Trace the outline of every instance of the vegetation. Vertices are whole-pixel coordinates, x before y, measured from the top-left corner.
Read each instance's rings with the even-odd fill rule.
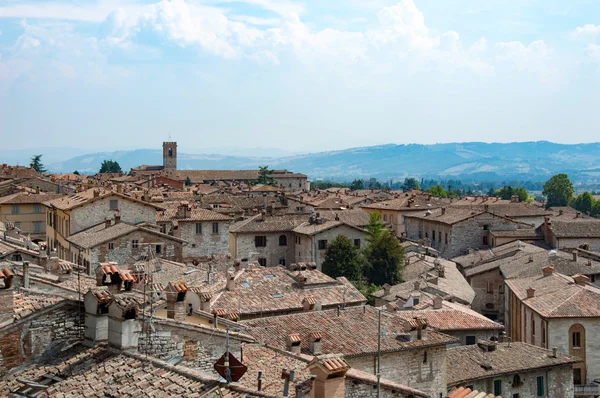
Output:
[[[404,256],[404,250],[400,245],[398,239],[388,230],[383,230],[379,236],[370,236],[369,243],[365,249],[364,253],[365,261],[365,266],[363,270],[363,274],[368,282],[377,285],[382,285],[386,283],[393,285],[402,282],[401,272]]]
[[[586,191],[578,196],[576,199],[571,202],[571,206],[577,210],[583,213],[588,214],[595,217],[600,217],[600,200],[595,200],[591,193]]]
[[[493,195],[489,195],[502,198],[500,199],[510,200],[513,196],[517,196],[520,202],[529,202],[532,200],[528,193],[525,189],[521,187],[517,188],[513,188],[510,186],[505,186],[495,191],[493,191]]]
[[[260,184],[264,185],[277,186],[277,184],[273,177],[270,177],[274,170],[269,170],[268,165],[266,166],[259,166],[259,175],[258,179],[254,181],[254,184]]]
[[[192,185],[192,184],[191,180],[189,176],[187,176],[184,182],[185,187],[186,186],[188,186]]]
[[[344,276],[351,280],[355,281],[361,279],[361,255],[359,250],[349,238],[340,234],[329,244],[326,253],[326,257],[323,266],[323,272],[334,278]]]
[[[448,197],[448,194],[440,184],[427,188],[425,192],[430,194],[435,197],[445,198]]]
[[[405,178],[404,182],[402,186],[402,190],[405,191],[416,190],[420,190],[421,188],[419,183],[417,179],[415,178]]]
[[[34,155],[31,159],[30,167],[37,171],[39,173],[44,173],[47,171],[46,170],[41,162],[42,153],[37,155]]]
[[[72,173],[75,175],[80,175],[80,173],[76,170]]]
[[[350,189],[354,191],[355,190],[360,190],[364,189],[364,184],[362,180],[356,179],[350,184]]]
[[[572,183],[568,178],[567,174],[561,173],[550,178],[543,186],[543,193],[547,198],[546,207],[567,206],[571,201],[575,191]]]
[[[99,173],[118,173],[122,171],[120,166],[118,162],[117,161],[109,160],[104,160],[101,165],[101,167]]]
[[[344,183],[336,182],[325,180],[317,180],[319,181],[315,181],[311,182],[311,187],[323,190],[330,188],[347,188],[348,184]]]

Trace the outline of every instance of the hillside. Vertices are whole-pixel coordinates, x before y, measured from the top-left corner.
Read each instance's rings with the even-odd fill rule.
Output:
[[[600,178],[600,143],[567,145],[541,141],[516,143],[485,143],[475,142],[426,145],[415,144],[374,146],[277,158],[232,156],[223,155],[187,154],[184,148],[179,148],[178,169],[253,169],[261,165],[268,165],[272,168],[287,169],[307,174],[311,179],[329,178],[345,180],[356,178],[400,179],[407,176],[445,178],[466,178],[474,180],[516,179],[541,180],[559,172],[566,172],[575,180],[588,181]],[[86,173],[95,173],[104,159],[117,160],[125,171],[140,164],[162,164],[161,150],[139,149],[140,150],[97,153],[78,156],[62,162],[49,165],[50,170],[56,172],[71,172],[75,170]]]

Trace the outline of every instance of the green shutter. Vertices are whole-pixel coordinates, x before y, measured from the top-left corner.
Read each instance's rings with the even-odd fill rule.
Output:
[[[544,377],[542,376],[538,376],[537,379],[537,395],[538,397],[546,395],[544,393]]]
[[[501,396],[502,394],[502,381],[500,380],[494,380],[494,395],[497,396]]]

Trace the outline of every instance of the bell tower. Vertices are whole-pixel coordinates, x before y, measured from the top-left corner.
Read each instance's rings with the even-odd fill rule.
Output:
[[[163,142],[163,166],[165,170],[177,170],[177,142]]]

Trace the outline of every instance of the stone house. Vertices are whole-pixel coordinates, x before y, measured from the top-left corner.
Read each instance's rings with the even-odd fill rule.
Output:
[[[561,352],[582,359],[579,363],[573,365],[572,378],[576,395],[600,395],[599,385],[592,382],[600,377],[600,340],[596,337],[600,331],[600,289],[589,284],[589,279],[582,275],[568,276],[557,273],[548,265],[536,276],[506,280],[506,310],[507,330],[512,341],[519,341],[546,348],[556,348]]]
[[[543,234],[547,243],[552,247],[556,249],[567,249],[580,248],[595,251],[600,251],[600,220],[597,219],[585,218],[578,213],[574,215],[566,214],[560,217],[546,217],[544,223],[539,227],[539,231]]]
[[[82,265],[89,276],[99,263],[106,262],[122,263],[133,258],[152,256],[163,258],[174,261],[182,261],[183,246],[188,243],[177,237],[161,233],[156,226],[132,225],[121,222],[118,217],[114,220],[108,220],[72,235],[67,239],[77,263]]]
[[[507,217],[514,220],[528,225],[534,229],[540,226],[544,221],[544,217],[549,216],[553,214],[552,210],[544,209],[528,203],[519,202],[518,197],[514,196],[509,200],[504,200],[497,197],[490,197],[485,196],[481,197],[468,197],[458,200],[453,200],[449,206],[480,212],[481,211],[488,211],[499,216]]]
[[[426,242],[424,244],[438,250],[443,257],[452,258],[464,254],[469,249],[485,249],[491,246],[489,231],[514,230],[525,225],[503,216],[499,216],[487,211],[480,212],[462,208],[446,207],[436,209],[423,211],[421,213],[404,216],[405,222],[406,236],[409,240]]]
[[[503,343],[481,339],[477,344],[447,349],[447,359],[449,364],[447,374],[448,389],[463,387],[473,390],[492,392],[494,397],[574,397],[574,390],[572,374],[573,366],[579,363],[580,359],[576,357],[552,351],[521,342]]]
[[[42,194],[17,193],[0,198],[0,221],[13,223],[16,228],[20,229],[21,233],[28,236],[33,242],[46,241],[46,207],[42,204],[46,201],[55,199],[64,195],[58,194]]]
[[[228,254],[229,248],[229,224],[231,220],[228,216],[206,209],[200,208],[196,205],[185,202],[174,202],[157,213],[157,223],[160,227],[162,232],[181,239],[188,243],[183,248],[182,261],[189,262],[214,255]]]
[[[424,392],[431,396],[443,396],[446,392],[446,346],[455,342],[453,338],[429,328],[424,320],[414,320],[408,321],[387,312],[368,306],[336,310],[312,311],[291,315],[258,319],[242,322],[250,328],[247,332],[260,342],[270,347],[297,353],[317,355],[322,354],[340,353],[351,368],[375,375],[377,367],[377,350],[378,316],[381,315],[382,332],[381,341],[381,377]]]
[[[72,235],[103,222],[107,219],[113,219],[117,214],[125,224],[137,224],[141,223],[156,224],[156,211],[163,209],[155,204],[146,202],[119,192],[100,188],[93,188],[70,196],[66,196],[45,202],[47,217],[46,237],[49,250],[57,249],[59,258],[76,262],[75,254],[72,252],[68,238]]]

